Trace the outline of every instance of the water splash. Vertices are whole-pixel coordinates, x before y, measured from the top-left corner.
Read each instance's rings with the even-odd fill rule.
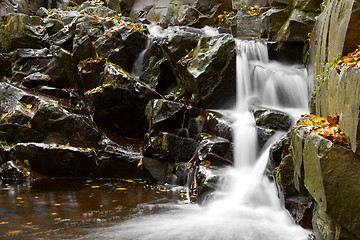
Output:
[[[217,199],[203,207],[190,204],[162,205],[163,211],[153,213],[149,215],[141,215],[111,227],[100,229],[83,239],[101,238],[110,239],[195,239],[207,240],[216,239],[259,240],[306,240],[309,232],[294,224],[290,216],[281,205],[276,193],[275,186],[263,175],[268,159],[269,147],[257,158],[257,134],[253,117],[248,111],[249,103],[256,99],[257,104],[271,106],[279,110],[307,111],[307,99],[306,72],[301,69],[287,66],[269,61],[265,41],[243,41],[237,40],[237,103],[232,115],[234,120],[235,167],[227,169],[224,174],[225,180],[222,186],[216,193]],[[280,135],[275,135],[270,142],[280,139]]]

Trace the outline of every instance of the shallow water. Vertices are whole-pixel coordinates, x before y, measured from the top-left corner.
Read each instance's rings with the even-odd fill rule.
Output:
[[[0,180],[0,239],[76,239],[88,233],[90,229],[102,226],[103,227],[110,223],[124,221],[132,216],[145,215],[149,213],[154,213],[162,209],[162,205],[166,206],[167,204],[181,202],[184,189],[150,184],[145,182],[129,180],[118,181],[79,179],[49,179],[48,181],[19,183],[3,181]]]

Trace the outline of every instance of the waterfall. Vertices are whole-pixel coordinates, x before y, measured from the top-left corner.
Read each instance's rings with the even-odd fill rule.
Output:
[[[270,61],[267,52],[266,41],[246,41],[236,40],[237,54],[237,104],[231,114],[235,120],[234,125],[235,167],[225,169],[223,184],[216,193],[216,200],[203,207],[192,204],[151,204],[141,206],[144,212],[150,209],[156,209],[155,214],[138,216],[114,226],[98,230],[89,238],[124,239],[155,239],[159,240],[178,239],[199,239],[208,240],[212,239],[261,240],[306,240],[310,232],[294,224],[291,218],[278,199],[274,183],[270,182],[263,174],[267,163],[271,143],[280,138],[280,134],[276,134],[269,141],[268,147],[258,157],[257,142],[257,135],[254,118],[248,110],[249,104],[255,102],[260,105],[292,113],[307,112],[307,94],[306,71],[297,66],[289,66]]]

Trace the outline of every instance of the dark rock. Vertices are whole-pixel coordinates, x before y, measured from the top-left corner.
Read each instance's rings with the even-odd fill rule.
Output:
[[[83,149],[61,145],[38,143],[18,143],[9,151],[9,160],[12,161],[19,160],[23,161],[26,159],[33,170],[45,176],[50,177],[91,177],[99,175],[97,170],[96,157],[94,150],[87,148]]]
[[[85,61],[80,63],[81,66],[79,72],[84,92],[88,91],[101,85],[102,85],[102,80],[104,76],[104,72],[106,60],[91,60],[89,61]]]
[[[294,166],[291,153],[283,158],[279,166],[275,169],[274,173],[277,186],[279,189],[279,194],[280,196],[284,195],[283,197],[279,197],[283,200],[296,194],[297,192],[295,188],[294,179]]]
[[[257,135],[258,145],[259,149],[263,149],[263,148],[271,137],[275,134],[275,131],[271,129],[261,128],[263,127],[256,126],[257,131]]]
[[[178,27],[171,36],[165,39],[164,40],[161,45],[162,48],[166,54],[168,59],[174,69],[176,67],[176,63],[192,49],[196,47],[198,39],[201,37],[202,33],[203,32],[197,31],[194,29],[187,27]]]
[[[42,18],[43,18],[47,17],[49,13],[48,9],[44,8],[45,7],[40,7],[36,12],[36,16],[38,16]]]
[[[273,40],[276,39],[277,35],[280,30],[284,25],[287,21],[291,14],[290,9],[286,8],[287,9],[281,9],[271,8],[268,12],[267,10],[266,16],[268,24],[268,34],[269,38]]]
[[[37,72],[32,74],[31,74],[27,76],[22,80],[21,84],[26,87],[31,88],[41,85],[48,85],[50,81],[51,80],[49,75],[42,74],[42,73]]]
[[[203,102],[204,106],[211,108],[221,107],[222,106],[235,96],[235,43],[233,38],[231,35],[224,34],[209,38],[201,38],[197,46],[187,56],[183,58],[176,64],[175,73],[178,78],[178,83],[186,92],[190,96],[193,94],[198,94]],[[223,93],[227,91],[227,95]]]
[[[206,167],[202,166],[198,166],[196,169],[195,178],[196,176],[196,189],[198,196],[198,203],[201,204],[205,204],[212,200],[213,198],[211,194],[217,189],[219,182],[220,184],[221,177],[212,170]],[[191,185],[190,188],[191,190]]]
[[[65,145],[69,143],[71,146],[84,147],[90,147],[95,146],[96,142],[98,141],[99,135],[98,131],[96,130],[87,117],[80,115],[70,113],[55,103],[40,102],[36,112],[30,122],[33,129],[37,130],[43,137],[43,142],[48,143],[54,142]]]
[[[202,138],[199,144],[198,149],[198,157],[200,161],[208,161],[213,165],[217,166],[228,165],[232,165],[234,161],[233,156],[233,144],[227,140],[223,138],[209,135],[202,135]]]
[[[253,16],[248,14],[248,10],[244,9],[241,9],[235,16],[232,21],[231,27],[233,36],[236,37],[246,38],[259,37],[267,37],[267,31],[268,33],[267,26],[267,18],[264,16]]]
[[[295,223],[306,229],[312,229],[312,218],[313,214],[314,206],[315,205],[312,199],[308,197],[299,196],[296,196],[292,197],[286,198],[285,203],[285,207],[289,212],[293,219],[294,219]]]
[[[179,103],[161,99],[157,99],[150,101],[147,105],[146,110],[146,114],[149,125],[149,131],[157,131],[174,132],[176,129],[183,128],[183,124],[184,116],[186,109],[186,105]]]
[[[26,93],[22,90],[9,84],[4,82],[0,82],[0,113],[1,115],[8,112],[9,111],[17,105],[18,105],[19,101]]]
[[[48,34],[51,35],[56,34],[58,32],[65,26],[63,22],[59,20],[50,18],[45,18],[44,21],[44,25],[47,30]]]
[[[233,137],[233,134],[230,120],[223,117],[220,113],[207,111],[207,114],[204,126],[204,132],[209,134],[212,135],[224,138],[230,141],[232,141]]]
[[[122,13],[122,15],[127,16],[128,16],[135,2],[135,0],[106,0],[105,2],[108,8],[109,8],[118,12]]]
[[[9,161],[3,164],[2,169],[1,173],[0,171],[1,177],[3,179],[9,179],[18,181],[31,180],[38,180],[44,177],[31,169],[29,166],[18,160],[13,160],[15,161]]]
[[[194,157],[197,146],[197,141],[191,138],[180,137],[176,135],[169,133],[164,132],[159,134],[155,137],[151,137],[145,147],[144,152],[144,156],[155,159],[160,160],[164,162],[187,162]]]
[[[150,85],[152,88],[161,93],[165,92],[171,86],[176,83],[176,79],[169,62],[165,57],[159,44],[157,40],[151,41],[150,45],[144,53],[144,57],[142,61],[141,67],[134,66],[135,70],[135,74],[140,73],[140,80]]]
[[[283,157],[288,155],[290,152],[290,148],[289,150],[290,144],[290,134],[289,132],[286,134],[280,139],[271,145],[269,153],[269,161],[267,165],[265,174],[268,176],[273,176],[273,175],[275,168],[279,166],[281,162]]]
[[[150,99],[156,97],[155,93],[145,86],[140,83],[135,81],[131,76],[118,66],[110,63],[106,65],[103,81],[105,83],[99,87],[86,92],[85,94],[88,100],[92,105],[93,117],[95,122],[96,122],[105,128],[125,137],[139,138],[143,137],[146,131],[146,118],[144,113],[146,105]]]
[[[157,180],[156,181],[160,183],[164,183],[169,182],[169,181],[171,177],[171,167],[172,165],[166,162],[160,160],[144,157],[142,161],[145,168],[148,169],[148,170],[153,178]]]
[[[0,52],[7,52],[12,51],[18,48],[43,48],[46,44],[44,40],[46,34],[46,30],[44,26],[40,17],[35,16],[31,17],[24,14],[17,13],[13,13],[2,17],[0,21]]]
[[[268,129],[283,130],[285,131],[289,130],[292,124],[292,119],[288,114],[276,110],[256,108],[251,110],[253,113],[256,123],[256,125],[267,128]]]
[[[63,48],[67,50],[68,51],[72,51],[73,45],[73,40],[75,35],[75,31],[74,29],[69,27],[70,26],[65,26],[55,33],[48,38],[48,42],[52,45],[55,45]]]
[[[96,55],[93,47],[92,42],[89,36],[86,35],[81,38],[76,38],[74,39],[73,50],[73,55],[77,60],[81,60],[93,57]]]
[[[80,6],[79,6],[78,10],[80,13],[80,14],[82,13],[94,16],[102,17],[104,18],[109,17],[113,17],[117,14],[116,11],[113,10],[107,7],[102,5],[90,6],[86,5],[88,4],[86,1],[85,3]]]

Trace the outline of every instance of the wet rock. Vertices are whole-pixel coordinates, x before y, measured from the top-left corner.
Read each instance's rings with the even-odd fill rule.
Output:
[[[251,110],[253,113],[256,123],[256,125],[267,128],[268,129],[283,130],[285,131],[289,130],[292,124],[292,120],[290,116],[286,113],[275,110],[267,109],[257,109],[255,108]]]
[[[223,117],[220,113],[207,111],[207,114],[204,127],[204,132],[209,134],[212,135],[224,138],[230,141],[232,141],[233,135],[230,120]]]
[[[271,129],[261,128],[263,127],[256,126],[257,132],[258,147],[259,149],[263,149],[263,148],[271,137],[275,134],[275,131]]]
[[[0,24],[0,52],[7,52],[12,51],[18,48],[41,48],[47,45],[44,40],[47,33],[45,28],[40,17],[35,16],[31,18],[27,15],[18,13],[14,13],[1,17]]]
[[[172,164],[159,160],[150,158],[144,157],[142,161],[145,168],[148,169],[148,170],[153,178],[157,180],[156,181],[160,183],[164,183],[169,182],[171,178],[171,174]]]
[[[47,177],[87,177],[98,176],[98,173],[96,161],[96,155],[94,150],[86,148],[82,149],[68,146],[52,144],[36,143],[18,143],[9,151],[9,160],[18,160],[23,161],[26,159],[33,170]]]
[[[308,33],[311,32],[312,29],[315,23],[315,21],[314,17],[311,17],[304,12],[298,10],[294,10],[291,14],[288,21],[282,28],[279,32],[275,39],[275,40],[280,41],[297,42],[301,42],[305,41],[308,37]]]
[[[89,61],[84,61],[80,63],[80,67],[79,72],[82,84],[84,91],[85,92],[92,89],[102,85],[102,80],[104,76],[104,73],[106,60],[94,60],[90,59]]]
[[[146,114],[149,125],[149,130],[154,131],[159,131],[174,132],[176,129],[183,128],[184,116],[186,109],[186,105],[179,103],[166,100],[159,99],[155,99],[150,101],[147,105],[145,114]]]
[[[275,168],[279,166],[281,162],[283,157],[288,155],[290,152],[290,148],[289,150],[290,144],[290,134],[289,132],[286,134],[280,139],[271,145],[269,153],[269,161],[266,168],[265,173],[268,176],[273,176],[273,175]]]
[[[233,144],[226,139],[209,135],[202,135],[202,138],[199,144],[198,149],[198,157],[201,162],[204,161],[208,161],[213,165],[217,166],[228,165],[232,165],[234,161],[233,156]]]
[[[105,128],[125,137],[140,138],[144,136],[146,129],[146,118],[144,113],[146,105],[150,99],[156,97],[155,93],[141,83],[135,81],[131,76],[118,66],[110,63],[106,65],[103,81],[105,83],[101,86],[88,91],[85,94],[92,107],[94,121]]]
[[[44,20],[44,25],[47,30],[47,31],[49,35],[52,35],[58,32],[65,26],[63,22],[59,20],[56,19],[46,18]]]
[[[312,221],[314,206],[315,205],[312,199],[308,197],[299,196],[296,196],[292,197],[286,198],[285,203],[285,207],[289,212],[293,219],[294,219],[295,223],[306,229],[312,229]]]
[[[353,235],[359,237],[359,227],[355,219],[359,216],[354,198],[358,199],[360,192],[357,183],[360,173],[359,156],[347,149],[313,133],[304,135],[302,126],[292,129],[293,147],[293,151],[296,161],[300,161],[303,163],[304,185],[317,204],[317,212],[314,222],[314,228],[320,229],[320,234],[327,239],[332,239],[337,233],[339,229],[336,225],[340,225]],[[295,166],[299,164],[295,161]]]
[[[197,202],[200,204],[205,204],[214,199],[214,196],[212,196],[212,193],[216,190],[221,179],[220,175],[218,175],[215,171],[203,166],[200,166],[195,169],[196,185],[196,189],[195,189],[190,186],[190,190],[191,189],[196,192],[197,196]]]
[[[49,12],[49,10],[43,7],[40,7],[36,12],[36,16],[38,16],[42,18],[44,18],[48,16]]]
[[[109,8],[116,11],[117,12],[121,12],[123,16],[128,16],[135,2],[135,0],[106,0],[105,2],[108,8]]]
[[[1,115],[9,111],[16,106],[19,102],[19,101],[26,93],[22,90],[9,84],[4,82],[0,82],[0,113]]]
[[[293,180],[294,172],[294,167],[293,163],[292,156],[291,154],[285,156],[282,160],[280,164],[274,171],[275,179],[276,179],[276,183],[280,191],[280,195],[284,194],[284,197],[281,197],[282,199],[290,197],[296,194],[297,192],[295,188],[294,179]]]
[[[11,2],[7,0],[0,2],[0,17],[6,15],[10,13],[14,13],[15,12],[15,8]]]
[[[162,42],[161,46],[167,56],[167,58],[171,64],[172,68],[176,68],[176,63],[183,57],[192,49],[197,45],[198,38],[201,38],[202,32],[198,30],[192,28],[186,27],[178,27],[171,36],[167,38]]]
[[[28,49],[18,50],[19,58],[14,64],[12,68],[12,81],[20,83],[23,79],[25,77],[36,72],[44,74],[49,76],[51,80],[45,81],[37,81],[37,83],[42,83],[52,87],[63,88],[70,88],[81,89],[81,84],[77,72],[76,62],[71,53],[61,48],[57,47],[50,48],[50,51],[46,49],[36,50]]]
[[[21,82],[22,85],[26,87],[31,88],[41,85],[45,85],[49,84],[49,83],[51,79],[49,75],[44,74],[37,72],[32,74],[31,74],[25,77]]]
[[[150,42],[150,46],[148,48],[144,53],[143,60],[141,66],[134,66],[134,73],[140,75],[140,80],[150,85],[152,88],[161,93],[163,93],[169,89],[172,85],[176,84],[176,79],[169,62],[165,57],[160,46],[159,40],[157,39]]]
[[[164,162],[188,162],[194,157],[197,146],[197,141],[191,138],[181,137],[174,134],[164,132],[159,134],[156,136],[150,138],[144,150],[144,156],[155,159],[160,160]]]
[[[235,37],[249,38],[254,37],[267,37],[267,18],[264,16],[253,16],[248,14],[248,10],[244,9],[240,9],[235,16],[232,21],[232,27],[231,25],[232,32]]]
[[[29,166],[22,162],[18,160],[13,160],[15,161],[9,161],[3,164],[2,169],[0,173],[2,179],[9,179],[18,181],[31,180],[37,180],[45,177],[32,170]]]
[[[55,45],[67,50],[68,51],[72,51],[73,45],[73,39],[75,35],[75,31],[74,29],[69,27],[70,26],[65,26],[55,33],[48,38],[48,42],[52,45]]]
[[[212,108],[220,107],[229,101],[235,94],[235,43],[233,38],[231,35],[224,34],[209,38],[206,37],[201,39],[196,47],[185,57],[180,60],[176,65],[175,73],[178,78],[178,84],[185,90],[188,95],[195,94],[199,95],[205,107]],[[227,91],[227,95],[223,93]]]
[[[113,17],[117,14],[116,11],[113,10],[105,6],[101,5],[92,6],[88,6],[88,2],[87,4],[86,2],[80,6],[79,7],[78,12],[79,10],[80,14],[82,13],[94,16],[102,17],[104,18],[109,17]]]

